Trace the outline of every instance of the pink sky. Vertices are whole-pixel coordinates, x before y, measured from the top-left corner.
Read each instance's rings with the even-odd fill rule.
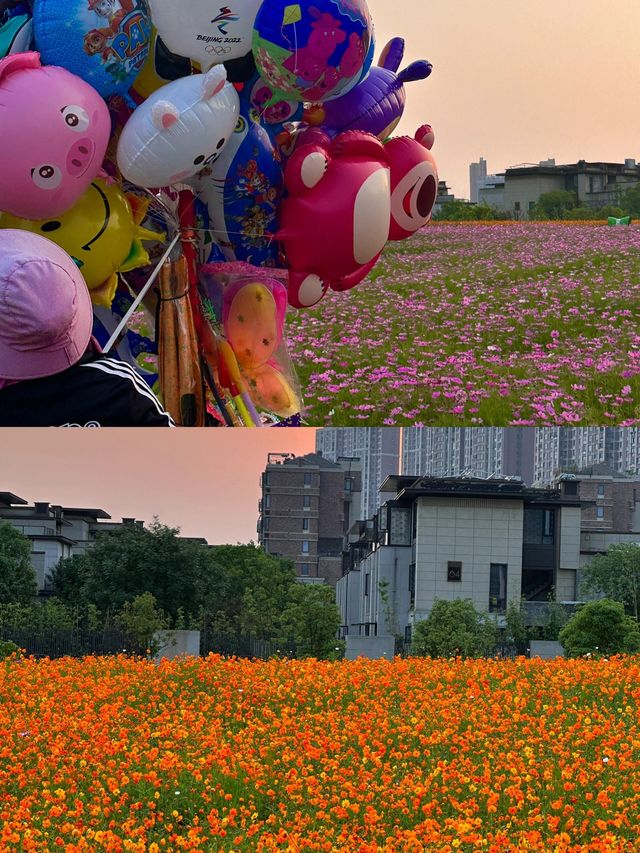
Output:
[[[435,153],[441,174],[459,197],[469,197],[468,164],[484,156],[492,173],[511,166],[555,157],[558,164],[580,160],[622,162],[626,158],[640,159],[640,112],[636,107],[640,85],[638,39],[640,32],[640,1],[622,0],[609,4],[599,0],[495,0],[486,3],[462,0],[368,0],[376,26],[378,51],[391,36],[405,36],[407,61],[425,58],[433,62],[434,72],[429,80],[407,85],[408,107],[400,131],[411,134],[424,122],[432,123],[436,133]]]
[[[4,429],[0,431],[0,491],[9,491],[29,501],[47,501],[54,504],[103,508],[117,520],[127,516],[149,521],[157,514],[165,524],[180,527],[184,535],[203,536],[212,544],[244,542],[256,539],[257,506],[260,493],[259,478],[270,452],[290,452],[301,454],[315,450],[315,429],[275,429],[255,430],[240,429],[172,430],[108,430]]]

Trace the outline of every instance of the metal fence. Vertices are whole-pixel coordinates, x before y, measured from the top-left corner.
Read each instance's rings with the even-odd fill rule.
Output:
[[[90,655],[112,655],[124,653],[132,655],[145,655],[147,650],[132,638],[120,631],[113,630],[92,632],[73,629],[50,629],[38,630],[6,626],[0,626],[0,641],[9,641],[14,643],[28,655],[38,658],[82,657]]]
[[[40,629],[0,626],[0,641],[11,641],[28,655],[38,658],[82,657],[92,655],[100,656],[122,654],[146,656],[148,650],[122,631],[112,630],[91,632],[74,629]],[[200,635],[200,655],[205,656],[211,653],[242,658],[266,660],[275,656],[293,658],[298,655],[294,642],[288,642],[279,644],[247,636],[222,636],[204,631]]]
[[[249,636],[232,636],[228,635],[222,636],[205,631],[201,632],[200,645],[200,653],[202,657],[211,653],[242,658],[266,660],[275,657],[283,657],[294,658],[298,655],[295,643],[291,641],[279,644]]]

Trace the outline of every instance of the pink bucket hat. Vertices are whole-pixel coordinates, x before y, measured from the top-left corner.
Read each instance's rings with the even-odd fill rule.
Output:
[[[93,317],[92,305],[88,289],[81,273],[68,254],[48,239],[25,231],[7,229],[0,231],[0,379],[19,381],[50,376],[69,368],[79,361],[87,349],[91,336]]]

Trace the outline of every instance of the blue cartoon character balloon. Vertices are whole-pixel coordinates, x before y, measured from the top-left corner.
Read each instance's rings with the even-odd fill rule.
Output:
[[[10,54],[20,53],[28,51],[31,43],[32,33],[31,6],[26,0],[0,0],[0,59]]]
[[[215,247],[213,257],[219,257],[218,249],[226,261],[244,261],[256,266],[275,267],[279,251],[274,236],[278,228],[278,215],[283,186],[283,176],[278,154],[267,131],[259,122],[255,113],[245,101],[236,129],[217,162],[200,172],[192,183],[204,207]]]
[[[288,0],[264,0],[255,21],[253,51],[257,66],[262,76],[279,95],[296,100],[322,102],[341,96],[355,86],[367,71],[372,59],[371,42],[373,38],[373,26],[366,0],[315,0],[311,3],[306,2],[292,3]]]
[[[142,68],[149,54],[151,23],[144,0],[35,0],[33,21],[35,42],[44,64],[64,67],[89,83],[105,98],[117,94],[125,96]]]

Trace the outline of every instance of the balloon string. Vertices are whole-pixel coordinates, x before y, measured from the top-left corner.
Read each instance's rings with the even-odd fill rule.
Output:
[[[103,350],[105,354],[109,353],[119,339],[122,333],[128,325],[131,318],[158,277],[162,268],[181,238],[180,232],[178,232],[167,249],[155,268],[150,277],[120,322]]]

